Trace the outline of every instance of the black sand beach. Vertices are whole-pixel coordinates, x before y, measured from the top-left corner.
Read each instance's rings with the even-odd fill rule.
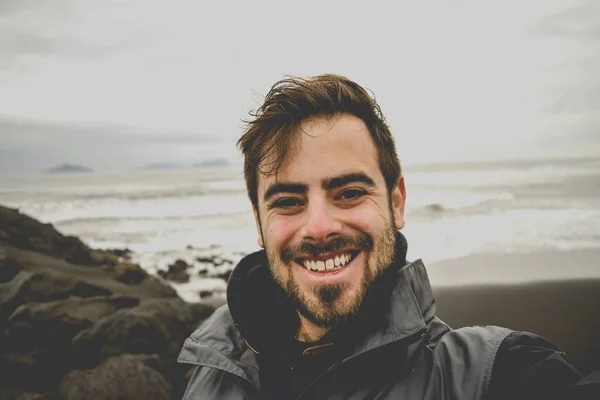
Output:
[[[570,361],[583,371],[600,370],[600,260],[600,248],[565,251],[550,251],[534,253],[480,254],[434,263],[428,267],[428,273],[436,296],[438,316],[454,328],[472,325],[495,325],[537,333],[558,345],[567,355]]]

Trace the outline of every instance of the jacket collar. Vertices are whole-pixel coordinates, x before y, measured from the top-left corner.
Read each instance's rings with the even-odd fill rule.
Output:
[[[435,301],[423,262],[419,259],[403,266],[395,275],[395,285],[390,294],[388,291],[389,306],[381,324],[364,325],[368,330],[349,357],[354,357],[390,343],[413,337],[418,339],[417,335],[424,333],[428,324],[435,317]]]
[[[375,284],[365,299],[358,316],[350,322],[351,326],[339,328],[341,338],[352,342],[352,357],[383,345],[409,337],[425,330],[427,324],[435,315],[435,302],[423,262],[419,260],[410,263],[406,262],[407,245],[405,237],[397,231],[394,263]],[[282,288],[273,279],[263,250],[249,255],[242,259],[231,274],[227,290],[228,306],[235,325],[245,339],[247,345],[256,353],[277,352],[295,336],[299,322],[295,308]]]

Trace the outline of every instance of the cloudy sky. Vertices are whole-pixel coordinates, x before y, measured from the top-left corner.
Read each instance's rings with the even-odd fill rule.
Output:
[[[36,171],[61,162],[79,163],[106,170],[128,169],[159,161],[189,164],[218,156],[239,160],[234,144],[241,131],[241,121],[275,82],[286,74],[306,76],[328,72],[346,75],[374,92],[396,136],[400,155],[405,162],[552,156],[600,156],[600,3],[596,0],[512,0],[485,2],[479,0],[368,2],[306,0],[295,4],[279,1],[243,1],[201,2],[196,0],[156,1],[1,0],[0,5],[0,171]]]

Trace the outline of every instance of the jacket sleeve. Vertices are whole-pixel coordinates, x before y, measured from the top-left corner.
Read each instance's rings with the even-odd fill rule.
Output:
[[[538,335],[526,332],[513,332],[504,339],[497,352],[490,382],[488,400],[510,399],[518,400],[533,399],[560,400],[596,400],[600,399],[600,372],[591,373],[585,377],[567,361],[566,355],[556,346]]]

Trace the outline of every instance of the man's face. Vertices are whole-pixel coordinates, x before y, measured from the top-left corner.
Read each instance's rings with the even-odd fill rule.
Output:
[[[357,311],[369,286],[391,263],[394,252],[395,230],[404,227],[405,188],[403,178],[389,195],[379,167],[376,148],[363,121],[351,115],[343,115],[339,118],[310,120],[304,123],[297,144],[277,176],[260,175],[258,181],[258,210],[254,209],[259,231],[259,245],[265,248],[272,273],[280,285],[297,301],[300,314],[318,327],[328,328],[340,322]]]

